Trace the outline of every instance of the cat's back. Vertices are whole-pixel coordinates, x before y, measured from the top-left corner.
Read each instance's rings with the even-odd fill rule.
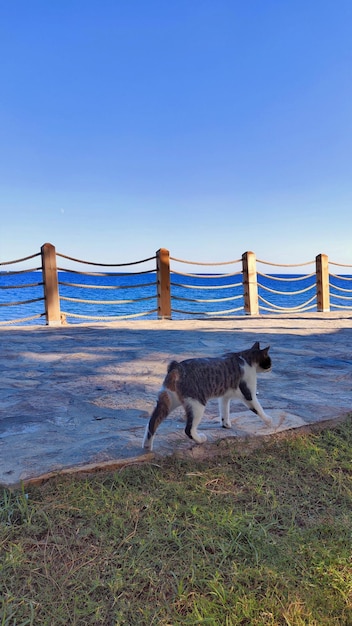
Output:
[[[177,371],[180,377],[187,376],[204,376],[208,372],[210,373],[215,372],[238,371],[244,362],[244,360],[240,353],[227,353],[217,357],[199,357],[191,358],[180,361],[171,361],[168,367],[168,374]]]
[[[211,397],[216,397],[222,395],[230,388],[236,388],[239,383],[241,375],[241,357],[235,353],[230,353],[217,357],[203,357],[187,359],[179,362],[173,360],[169,365],[167,375],[165,379],[165,384],[169,389],[177,391],[180,396],[187,397],[195,397],[204,402]]]

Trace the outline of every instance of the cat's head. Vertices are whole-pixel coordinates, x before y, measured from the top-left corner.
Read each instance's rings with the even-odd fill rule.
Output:
[[[270,372],[272,367],[272,363],[271,358],[268,353],[271,346],[261,349],[260,344],[257,340],[253,345],[250,350],[250,359],[252,363],[256,365],[257,372]]]

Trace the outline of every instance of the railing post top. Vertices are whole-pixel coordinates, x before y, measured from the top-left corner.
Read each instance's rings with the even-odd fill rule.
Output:
[[[157,250],[156,255],[159,256],[163,255],[164,256],[169,256],[169,250],[165,248],[161,248]]]
[[[256,257],[255,253],[252,251],[247,251],[242,254],[242,259],[246,258],[244,257],[252,256],[254,258]]]

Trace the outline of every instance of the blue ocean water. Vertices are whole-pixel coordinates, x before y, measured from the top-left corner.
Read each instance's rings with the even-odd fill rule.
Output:
[[[157,284],[155,271],[132,274],[113,273],[97,275],[91,275],[59,271],[60,309],[66,314],[68,323],[74,323],[107,321],[124,317],[128,319],[157,319]],[[171,273],[171,298],[173,319],[204,319],[245,315],[244,309],[242,275],[213,274],[188,276]],[[20,320],[28,324],[45,324],[45,309],[41,271],[14,273],[0,272],[0,322]],[[316,297],[315,276],[306,276],[297,274],[258,275],[258,287],[260,314],[268,314],[288,312],[296,313],[316,310]],[[332,310],[352,310],[352,277],[347,274],[331,278],[330,304]]]

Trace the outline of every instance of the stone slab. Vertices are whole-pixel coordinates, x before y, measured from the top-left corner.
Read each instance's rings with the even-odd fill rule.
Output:
[[[297,316],[280,316],[240,317],[234,320],[186,321],[171,321],[165,320],[122,322],[100,325],[81,325],[57,327],[0,327],[0,484],[9,487],[52,473],[130,460],[139,462],[147,457],[141,447],[146,424],[153,407],[169,361],[197,356],[213,356],[250,347],[257,339],[263,346],[270,344],[273,367],[272,373],[257,378],[260,401],[267,413],[273,417],[273,428],[268,428],[238,401],[231,404],[232,430],[219,428],[217,401],[209,401],[200,429],[207,435],[209,444],[223,438],[264,436],[343,416],[352,412],[352,315],[345,313],[314,314]],[[155,439],[154,456],[165,455],[190,449],[196,445],[185,436],[182,411],[178,410],[160,426]]]

